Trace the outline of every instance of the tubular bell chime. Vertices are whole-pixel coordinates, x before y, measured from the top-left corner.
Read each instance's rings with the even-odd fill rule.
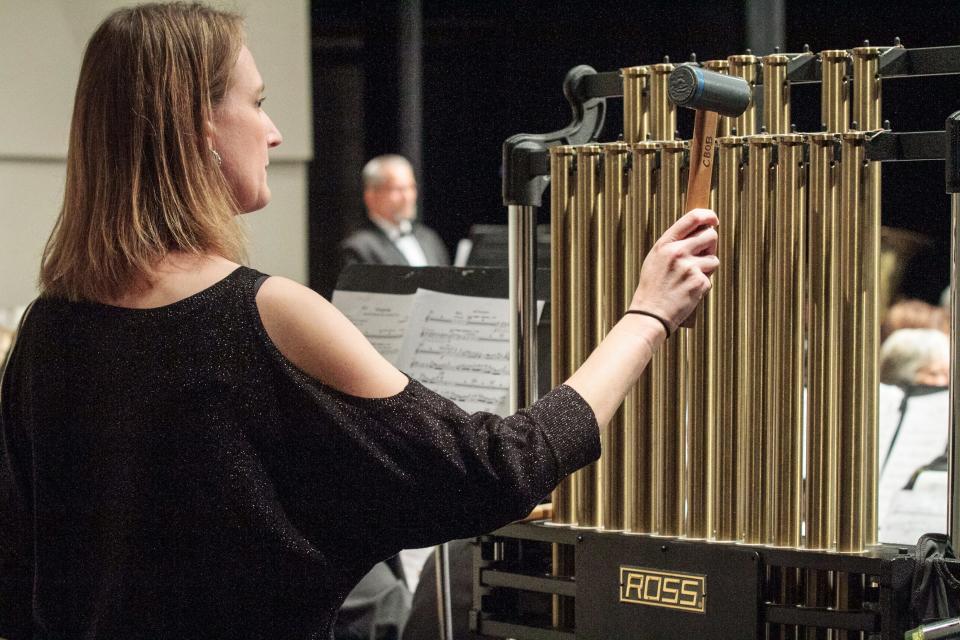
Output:
[[[743,55],[687,65],[744,79],[753,96],[742,115],[721,118],[710,145],[716,151],[710,200],[720,219],[718,254],[722,264],[691,328],[677,332],[659,351],[604,433],[602,459],[564,480],[553,493],[553,522],[510,526],[486,540],[549,541],[549,578],[516,582],[549,597],[550,620],[537,630],[503,613],[510,608],[485,591],[475,595],[474,626],[482,632],[513,637],[593,638],[720,637],[893,638],[901,623],[894,612],[883,610],[883,576],[897,561],[897,550],[877,543],[877,361],[878,343],[881,161],[945,158],[946,138],[942,132],[896,134],[881,125],[881,83],[887,77],[960,72],[960,47],[906,49],[896,46],[761,56]],[[568,74],[563,87],[575,115],[569,127],[550,134],[513,136],[504,145],[504,200],[510,210],[514,410],[535,401],[532,232],[544,190],[550,185],[551,257],[551,384],[558,385],[574,372],[627,309],[636,288],[643,258],[663,232],[684,213],[691,144],[676,137],[677,111],[669,96],[670,76],[681,66],[668,61],[601,74],[581,65]],[[791,85],[820,84],[822,131],[801,133],[791,127]],[[599,142],[607,98],[623,97],[623,134],[617,142]],[[478,551],[478,585],[494,590],[512,582]],[[753,633],[707,630],[722,615],[704,604],[730,610],[731,625],[754,612]],[[953,295],[952,360],[957,364],[960,303]],[[655,623],[667,608],[693,615],[670,621],[671,631]],[[960,478],[957,448],[951,444],[951,496]],[[724,593],[724,575],[743,577],[731,589],[745,594]],[[959,180],[953,180],[955,242]],[[960,529],[958,510],[951,505],[951,531]],[[956,431],[960,412],[953,410],[950,424]],[[955,148],[960,135],[947,126]],[[920,134],[927,143],[904,144]]]

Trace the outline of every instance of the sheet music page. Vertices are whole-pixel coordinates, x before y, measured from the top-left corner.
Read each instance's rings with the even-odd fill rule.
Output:
[[[880,529],[881,541],[905,544],[915,544],[922,534],[936,532],[943,533],[947,532],[948,474],[944,471],[924,471],[918,475],[911,489],[902,489],[897,492],[893,499],[885,520],[886,527]]]
[[[894,536],[899,535],[905,525],[896,521],[904,517],[902,491],[916,471],[929,464],[946,450],[949,434],[949,395],[947,389],[938,392],[911,396],[908,400],[900,429],[895,441],[890,444],[892,437],[885,438],[886,447],[878,451],[880,474],[878,493],[878,536],[881,541],[895,543],[915,543],[917,539],[899,539]],[[930,517],[945,518],[947,503],[945,495],[939,505],[929,501],[921,501],[919,497],[922,491],[915,490],[904,495],[914,497],[913,514],[908,517],[916,517],[916,509],[933,508]],[[889,449],[889,459],[883,463]]]
[[[389,294],[336,290],[333,295],[332,302],[363,334],[371,343],[388,361],[397,366],[397,358],[401,351],[406,333],[411,309],[415,298],[415,294]]]
[[[419,289],[410,316],[407,337],[396,366],[432,390],[453,401],[467,412],[485,411],[505,416],[509,400],[510,367],[509,360],[509,304],[507,299],[461,296]],[[537,318],[542,311],[544,302],[537,301]]]

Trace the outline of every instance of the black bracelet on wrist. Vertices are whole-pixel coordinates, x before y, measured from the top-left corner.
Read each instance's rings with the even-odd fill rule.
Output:
[[[640,310],[635,310],[631,309],[631,310],[626,311],[626,314],[635,314],[647,316],[657,320],[662,324],[665,330],[666,334],[666,339],[670,338],[672,332],[670,327],[667,321],[662,317],[651,312]]]

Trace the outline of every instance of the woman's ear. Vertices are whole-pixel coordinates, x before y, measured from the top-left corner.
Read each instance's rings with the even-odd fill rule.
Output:
[[[215,134],[215,126],[211,118],[204,119],[204,133],[208,148],[212,149],[215,148],[215,142],[214,144]]]
[[[218,166],[222,166],[223,162],[221,155],[218,152],[216,148],[217,146],[215,142],[215,127],[210,119],[204,121],[205,139],[207,147],[214,158]]]

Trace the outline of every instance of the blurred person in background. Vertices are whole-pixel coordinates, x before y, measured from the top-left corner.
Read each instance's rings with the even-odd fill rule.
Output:
[[[950,352],[949,337],[942,331],[935,329],[899,329],[888,336],[881,346],[879,364],[880,382],[905,388],[915,386],[946,387],[949,383],[949,366]]]
[[[715,212],[698,208],[682,216],[647,252],[633,299],[623,316],[575,373],[531,406],[507,417],[466,411],[394,368],[334,306],[308,287],[243,266],[246,244],[239,216],[264,208],[272,199],[267,177],[270,152],[283,138],[263,107],[265,86],[247,44],[241,16],[195,3],[143,4],[113,12],[96,30],[83,53],[71,127],[63,203],[40,264],[40,294],[27,311],[0,385],[0,636],[13,640],[41,638],[328,638],[343,598],[374,565],[400,551],[478,535],[523,517],[566,476],[599,458],[601,434],[659,347],[694,313],[718,265]]]
[[[886,313],[881,324],[881,331],[880,335],[881,343],[887,339],[891,334],[900,329],[916,328],[923,329],[935,329],[945,333],[949,333],[949,312],[944,306],[935,306],[921,300],[913,299],[906,299],[893,304]]]
[[[369,220],[359,229],[343,240],[340,246],[341,267],[353,263],[420,266],[445,266],[451,264],[446,247],[436,232],[417,220],[418,188],[412,165],[405,157],[393,153],[376,157],[367,162],[362,171],[363,200]]]

